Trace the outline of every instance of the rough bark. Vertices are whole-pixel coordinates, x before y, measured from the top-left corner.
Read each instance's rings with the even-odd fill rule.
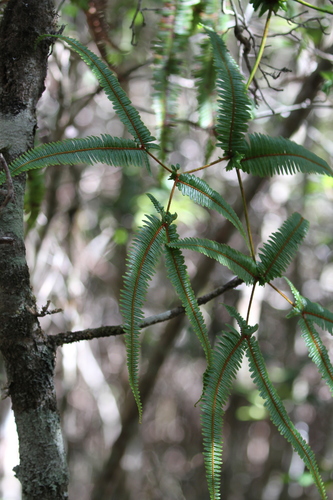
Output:
[[[14,178],[15,199],[0,211],[0,238],[8,237],[8,243],[0,244],[0,349],[4,358],[8,380],[6,390],[12,401],[19,439],[20,463],[14,470],[22,485],[22,498],[26,500],[44,499],[67,499],[67,470],[53,380],[55,352],[47,343],[39,324],[35,298],[31,290],[23,237],[23,207],[25,184],[25,175]],[[55,14],[52,0],[9,0],[0,25],[0,149],[8,163],[33,145],[36,126],[36,105],[44,89],[44,81],[46,74],[49,45],[46,41],[35,48],[35,42],[38,35],[55,31]]]

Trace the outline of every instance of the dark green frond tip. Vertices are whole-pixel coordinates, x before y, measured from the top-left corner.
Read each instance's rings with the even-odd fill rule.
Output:
[[[245,172],[262,177],[271,176],[278,174],[294,174],[298,172],[309,174],[314,173],[324,175],[333,176],[333,171],[326,161],[319,157],[302,146],[288,139],[281,137],[272,137],[261,134],[249,134],[250,144],[248,144],[244,141],[245,145],[243,150],[244,156],[240,161],[240,168]]]
[[[158,201],[152,194],[148,193],[146,193],[146,194],[150,200],[153,204],[157,212],[161,215],[162,219],[164,219],[165,215],[165,211],[161,204]]]
[[[258,268],[260,276],[259,283],[262,285],[277,277],[281,277],[295,256],[298,250],[300,244],[306,235],[309,225],[308,221],[304,219],[301,215],[295,212],[283,224],[276,232],[272,233],[267,243],[265,243],[259,253],[260,261],[258,264]]]
[[[238,312],[233,306],[230,306],[226,304],[224,304],[224,306],[232,317],[236,320],[238,324],[241,331],[242,335],[246,336],[250,336],[258,330],[258,324],[257,324],[253,326],[248,325],[246,321]]]
[[[270,10],[274,12],[275,14],[281,8],[282,10],[286,10],[286,4],[287,4],[286,0],[250,0],[250,2],[253,6],[255,11],[259,10],[260,8],[259,16],[262,16],[265,12]]]
[[[151,144],[155,139],[142,121],[138,111],[133,106],[130,100],[120,85],[118,80],[107,65],[95,54],[86,47],[76,40],[66,36],[60,35],[42,35],[38,40],[48,37],[54,37],[65,42],[78,54],[91,70],[104,90],[106,95],[113,105],[113,107],[119,118],[127,129],[141,146],[145,148],[149,148],[160,149],[157,145]]]

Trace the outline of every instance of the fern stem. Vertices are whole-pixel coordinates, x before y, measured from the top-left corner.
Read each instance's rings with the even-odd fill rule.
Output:
[[[150,152],[148,151],[150,150],[145,149],[146,153],[152,158],[160,165],[171,174],[173,173],[171,169],[165,165],[157,158]]]
[[[170,208],[173,196],[177,183],[177,178],[174,182],[169,198],[169,199],[166,211],[169,212],[170,210]]]
[[[263,55],[264,50],[268,34],[269,26],[272,12],[271,8],[268,12],[262,39],[257,57],[246,85],[246,89],[247,91],[253,79],[258,68]]]
[[[207,168],[220,162],[229,160],[230,158],[230,156],[225,156],[227,157],[219,158],[219,159],[212,162],[196,169],[194,169],[184,172],[187,174],[188,174],[202,170]]]
[[[246,321],[246,322],[248,325],[250,313],[253,301],[253,300],[255,289],[257,283],[256,281],[253,285],[250,298],[247,314]]]
[[[269,282],[268,284],[284,298],[292,307],[295,307],[295,303],[290,300],[285,294],[271,283]]]
[[[250,245],[251,255],[254,261],[255,261],[255,254],[253,241],[252,236],[249,219],[244,189],[241,177],[241,175],[238,168],[236,168],[237,176],[241,193],[243,203],[245,219],[246,219],[246,224],[249,241]]]
[[[328,10],[324,8],[316,6],[307,2],[303,0],[294,0],[297,2],[307,7],[311,8],[320,12],[326,13],[329,14],[333,14],[333,11]]]

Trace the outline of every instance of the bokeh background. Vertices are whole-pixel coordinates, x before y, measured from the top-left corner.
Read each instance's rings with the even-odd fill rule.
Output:
[[[58,349],[56,375],[57,396],[70,470],[70,500],[208,500],[202,453],[199,404],[205,360],[198,342],[182,317],[143,330],[140,374],[144,405],[143,424],[139,424],[136,406],[128,385],[124,340],[121,336],[71,344]],[[50,300],[50,310],[60,307],[63,311],[40,319],[47,335],[122,323],[118,304],[128,249],[136,229],[153,209],[145,192],[150,192],[166,206],[172,184],[152,162],[152,177],[134,167],[126,170],[103,165],[52,167],[33,181],[44,188],[43,201],[34,227],[30,228],[34,208],[27,203],[27,253],[33,288],[41,308]],[[290,136],[333,164],[332,118],[333,46],[331,18],[291,1],[292,5],[283,17],[274,16],[255,95],[251,132]],[[300,459],[273,427],[244,362],[225,413],[222,500],[314,500],[319,497]],[[163,27],[165,13],[176,8],[177,2],[113,0],[58,2],[59,24],[65,24],[64,34],[77,38],[110,63],[148,127],[159,136],[153,76],[159,63],[154,47]],[[294,319],[285,319],[290,308],[285,300],[268,287],[256,291],[250,323],[260,322],[258,337],[272,380],[298,429],[314,449],[331,499],[333,499],[333,404],[330,393],[310,360]],[[310,231],[287,274],[303,295],[332,309],[333,275],[333,179],[310,175],[277,176],[269,181],[244,177],[249,203],[251,224],[256,248],[295,210],[310,220]],[[58,41],[49,60],[49,74],[39,108],[37,143],[108,133],[121,138],[128,135],[85,63]],[[218,157],[213,135],[214,104],[207,100],[205,112],[199,112],[194,78],[202,34],[194,32],[179,59],[179,73],[170,77],[170,85],[177,90],[177,106],[167,114],[168,138],[165,151],[167,165],[179,163],[185,171],[205,164],[211,146],[210,162]],[[198,206],[176,193],[171,210],[179,214],[178,227],[181,237],[197,235],[222,240],[244,251],[241,240],[219,216]],[[244,53],[234,34],[235,16],[244,36],[259,45],[264,23],[245,0],[213,4],[217,23],[227,34],[227,44],[244,74],[248,75]],[[18,462],[16,433],[8,398],[0,403],[0,499],[20,500],[20,487],[11,470]],[[222,303],[233,305],[246,312],[250,291],[242,285],[202,307],[212,342],[230,321]],[[195,291],[199,296],[233,278],[229,271],[203,257],[184,253]],[[163,312],[178,303],[161,264],[151,283],[145,308],[145,316]],[[238,180],[220,164],[198,173],[230,203],[241,210]],[[329,353],[333,355],[332,337],[322,334]],[[206,2],[182,2],[197,11]],[[275,284],[291,296],[285,281],[276,279]],[[319,83],[310,80],[313,74],[319,75]],[[2,368],[2,386],[7,382]]]

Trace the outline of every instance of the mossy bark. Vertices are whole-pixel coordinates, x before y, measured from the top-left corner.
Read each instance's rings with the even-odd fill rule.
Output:
[[[25,174],[14,178],[15,198],[0,213],[0,297],[0,349],[4,358],[8,380],[6,390],[12,401],[19,439],[20,463],[14,470],[22,485],[22,498],[26,500],[42,499],[47,500],[68,498],[67,492],[68,476],[55,393],[53,377],[54,373],[55,351],[49,346],[39,324],[35,298],[31,290],[29,271],[26,263],[23,227],[23,214]],[[44,41],[35,48],[37,35],[56,32],[53,0],[9,0],[0,23],[0,150],[8,164],[17,156],[33,146],[36,127],[36,105],[44,89],[49,43]],[[0,195],[0,205],[4,198]]]

